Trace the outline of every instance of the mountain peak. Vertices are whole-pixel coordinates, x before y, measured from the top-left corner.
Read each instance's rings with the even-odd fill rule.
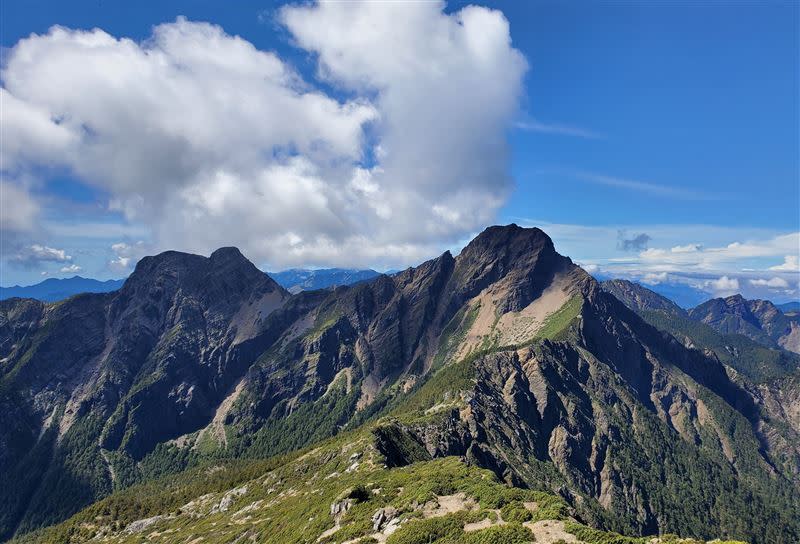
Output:
[[[490,244],[518,242],[523,240],[532,241],[536,240],[553,245],[550,237],[542,230],[536,227],[521,227],[514,223],[506,225],[496,225],[488,227],[472,240],[469,245],[476,244]]]
[[[747,301],[742,295],[738,293],[725,298],[725,302],[729,305],[737,305],[746,303]]]
[[[239,261],[243,260],[249,262],[237,247],[231,246],[226,247],[222,247],[212,252],[209,258],[212,262]]]
[[[492,226],[487,228],[471,241],[464,249],[459,256],[462,260],[487,259],[494,260],[499,257],[509,262],[514,259],[535,257],[542,253],[555,254],[555,249],[552,240],[545,232],[538,228],[524,228],[512,223],[504,226]]]
[[[503,312],[520,310],[541,294],[541,290],[552,281],[554,275],[572,265],[571,260],[558,254],[550,237],[539,228],[525,228],[513,224],[487,228],[468,244],[455,259],[454,280],[459,301],[476,295],[491,284],[502,282],[503,300],[497,307]],[[578,281],[577,277],[570,281]]]
[[[800,326],[791,318],[786,316],[772,302],[765,300],[748,300],[739,294],[723,298],[712,299],[690,310],[689,314],[692,319],[705,323],[723,334],[741,334],[765,346],[773,348],[781,348],[800,353]]]
[[[197,268],[202,266],[206,258],[199,255],[170,250],[155,255],[142,257],[137,263],[132,273],[129,278],[129,283],[136,280],[164,272],[169,272],[173,273],[181,271],[186,271]]]
[[[263,289],[270,292],[275,290],[284,291],[276,282],[252,263],[235,247],[223,247],[213,252],[209,257],[176,251],[167,251],[156,255],[142,258],[137,264],[123,289],[129,291],[150,290],[152,285],[157,285],[169,292],[173,292],[178,289],[211,298],[217,290],[243,293]]]

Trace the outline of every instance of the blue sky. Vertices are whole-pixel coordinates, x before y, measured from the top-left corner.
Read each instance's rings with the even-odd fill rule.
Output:
[[[37,153],[14,149],[4,152],[5,214],[25,209],[24,205],[8,207],[12,196],[29,201],[33,211],[5,227],[1,285],[34,283],[47,276],[83,275],[101,278],[124,276],[141,255],[168,248],[204,252],[223,243],[238,245],[261,267],[348,265],[395,269],[459,246],[487,224],[513,222],[544,227],[561,251],[599,274],[628,276],[651,283],[682,282],[718,295],[737,291],[778,300],[797,298],[800,215],[800,75],[800,10],[795,2],[638,3],[560,2],[492,2],[479,4],[503,13],[507,30],[486,9],[467,22],[464,2],[404,6],[409,31],[387,39],[380,8],[323,9],[313,4],[288,13],[279,2],[189,2],[129,3],[12,1],[2,3],[4,111],[10,119],[19,101],[43,110],[47,118],[79,122],[90,157],[75,158],[76,149],[53,151],[52,135],[22,130],[4,119],[4,142],[33,140]],[[41,36],[31,58],[54,59],[77,41],[80,30],[102,29],[110,40],[129,38],[135,53],[160,51],[180,66],[188,50],[156,40],[152,29],[162,24],[174,29],[178,17],[220,26],[224,41],[238,36],[258,51],[270,52],[302,80],[302,90],[363,111],[338,113],[287,136],[263,132],[263,125],[296,123],[289,110],[256,109],[265,115],[248,140],[212,115],[221,142],[244,138],[234,149],[275,136],[270,149],[276,160],[230,174],[225,157],[204,159],[210,154],[171,124],[162,131],[171,138],[149,149],[146,122],[127,128],[143,139],[142,153],[106,152],[127,141],[101,122],[94,127],[93,90],[99,88],[95,102],[173,112],[173,104],[140,96],[184,75],[166,71],[154,85],[137,87],[135,59],[126,72],[97,81],[81,73],[78,53],[32,76],[20,45],[32,32]],[[204,59],[191,58],[186,90],[206,88]],[[446,76],[414,79],[399,60],[438,70]],[[453,41],[441,48],[418,45],[448,27]],[[366,19],[363,42],[347,41],[355,17]],[[471,27],[495,40],[470,53]],[[67,98],[42,86],[81,87],[82,95]],[[160,208],[162,203],[191,203],[191,213]],[[197,27],[180,27],[174,34],[191,43]],[[274,185],[303,187],[272,199]],[[247,207],[247,191],[256,191],[265,203]],[[102,113],[127,122],[126,110],[109,108]],[[274,177],[255,186],[240,179],[262,175]],[[69,29],[62,40],[48,29],[57,24]],[[364,176],[341,172],[340,164],[348,162]],[[114,42],[115,55],[132,52],[123,42]],[[319,37],[339,24],[344,36]],[[320,196],[319,207],[292,206]],[[324,186],[330,177],[343,175],[343,184]],[[334,206],[346,186],[356,192]],[[321,148],[337,149],[336,155],[319,157]],[[245,95],[238,107],[247,110],[251,95]],[[375,222],[388,217],[385,233]],[[476,65],[488,54],[491,66]],[[199,99],[196,112],[210,106]],[[295,161],[309,157],[314,167]]]

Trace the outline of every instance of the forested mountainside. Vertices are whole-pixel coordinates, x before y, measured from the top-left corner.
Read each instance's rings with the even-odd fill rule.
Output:
[[[667,299],[639,284],[625,280],[611,280],[602,282],[601,287],[614,295],[656,328],[669,332],[688,346],[710,351],[725,364],[753,381],[758,382],[790,374],[800,367],[800,355],[781,348],[771,343],[766,346],[742,334],[720,332],[709,324],[693,319],[689,312],[676,307]]]
[[[796,542],[800,534],[798,418],[791,360],[779,362],[782,381],[763,382],[728,370],[737,366],[652,326],[555,249],[543,231],[512,226],[487,228],[456,257],[446,253],[415,268],[348,287],[291,295],[230,247],[206,257],[170,252],[143,259],[120,291],[80,296],[53,305],[17,298],[0,303],[1,415],[0,449],[3,534],[16,536],[64,519],[108,494],[185,469],[210,470],[225,459],[261,459],[306,447],[332,435],[369,437],[366,443],[391,474],[417,470],[413,463],[457,456],[460,470],[485,469],[506,485],[555,493],[579,523],[632,535],[670,533],[706,539],[722,537],[758,542]],[[491,505],[473,493],[470,497],[485,510]],[[93,507],[143,488],[133,487]],[[256,540],[269,527],[253,528]],[[82,534],[73,523],[69,539]],[[456,483],[446,489],[467,492]]]

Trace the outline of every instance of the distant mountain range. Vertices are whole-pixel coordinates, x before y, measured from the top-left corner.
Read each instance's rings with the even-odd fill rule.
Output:
[[[734,332],[721,325],[733,319],[719,318],[727,312],[720,309],[716,319],[703,320],[710,312],[704,310],[705,304],[689,311],[684,310],[665,297],[639,284],[625,280],[609,280],[602,282],[601,286],[655,327],[668,332],[688,346],[713,351],[716,357],[731,368],[757,382],[780,377],[790,374],[800,367],[800,355],[781,348],[775,341],[760,331],[761,325],[740,326],[738,331],[751,333],[747,335]],[[724,299],[715,299],[706,303],[712,308],[729,307]],[[773,324],[763,326],[774,331],[774,323],[781,322],[782,317],[772,314]],[[743,301],[759,307],[765,301]],[[764,317],[765,324],[770,321]]]
[[[0,300],[12,298],[30,298],[46,302],[56,302],[81,293],[104,293],[117,290],[122,287],[125,279],[103,281],[79,276],[64,279],[50,278],[34,285],[24,286],[0,287]],[[292,269],[268,274],[278,283],[292,293],[354,284],[377,277],[381,273],[370,269],[353,269],[332,268],[328,269]]]
[[[63,279],[50,278],[34,285],[24,286],[0,287],[0,300],[16,297],[37,299],[46,302],[55,302],[80,293],[101,293],[115,291],[123,285],[125,279],[103,281],[79,276]],[[369,269],[330,268],[326,269],[310,269],[294,268],[268,274],[273,280],[293,294],[301,292],[355,284],[375,278],[382,273]],[[649,292],[657,294],[678,308],[688,310],[709,300],[708,293],[684,284],[673,284],[661,283],[644,288]],[[785,314],[800,313],[800,301],[774,305]],[[624,282],[633,285],[639,285],[627,280],[618,280],[600,276],[599,280]],[[390,275],[398,273],[397,269],[384,273]]]
[[[487,228],[454,257],[450,252],[392,276],[380,275],[347,287],[291,293],[232,248],[221,248],[208,257],[171,251],[142,259],[122,287],[114,292],[73,296],[58,306],[19,298],[0,302],[0,537],[32,544],[102,542],[336,542],[439,543],[520,542],[545,541],[645,543],[596,530],[640,535],[674,533],[706,540],[722,536],[756,543],[796,544],[800,539],[800,356],[713,328],[722,320],[697,321],[678,306],[635,283],[600,283],[558,251],[544,231],[511,225]],[[727,302],[697,316],[745,311]],[[771,320],[758,325],[769,336]],[[768,315],[744,303],[750,314]]]
[[[796,313],[800,312],[800,301],[794,301],[776,305],[780,310],[785,313]]]
[[[76,276],[63,279],[49,278],[35,285],[25,286],[0,287],[0,300],[16,297],[37,299],[46,302],[53,302],[65,299],[80,293],[104,293],[117,290],[124,284],[124,279],[102,281]]]
[[[686,311],[667,298],[639,284],[625,280],[608,280],[601,283],[604,288],[637,312],[661,311],[674,318],[669,321],[673,324],[690,320],[704,324],[722,335],[741,335],[765,347],[785,349],[800,354],[800,317],[790,312],[784,313],[779,307],[767,300],[748,300],[739,295],[735,295],[725,298],[714,298]]]
[[[700,321],[725,334],[740,334],[768,347],[780,347],[800,354],[800,317],[785,314],[771,302],[766,300],[748,300],[739,295],[734,295],[729,297],[712,299],[689,310],[689,317],[696,321]]]
[[[352,269],[330,268],[328,269],[290,269],[279,272],[270,272],[269,275],[279,284],[293,294],[302,291],[306,291],[346,285],[350,285],[377,277],[380,273],[371,269]]]

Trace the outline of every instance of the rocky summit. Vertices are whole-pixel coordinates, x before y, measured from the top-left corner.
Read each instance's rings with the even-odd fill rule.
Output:
[[[713,318],[694,319],[678,307],[630,284],[600,284],[556,249],[544,231],[513,225],[487,228],[455,257],[448,252],[415,268],[342,287],[291,294],[230,247],[206,257],[170,252],[142,259],[119,292],[78,295],[54,304],[15,298],[0,303],[0,536],[27,542],[530,542],[677,542],[679,537],[785,543],[800,541],[800,364],[779,339],[767,348],[729,328],[720,334]],[[744,320],[769,312],[749,308]]]

